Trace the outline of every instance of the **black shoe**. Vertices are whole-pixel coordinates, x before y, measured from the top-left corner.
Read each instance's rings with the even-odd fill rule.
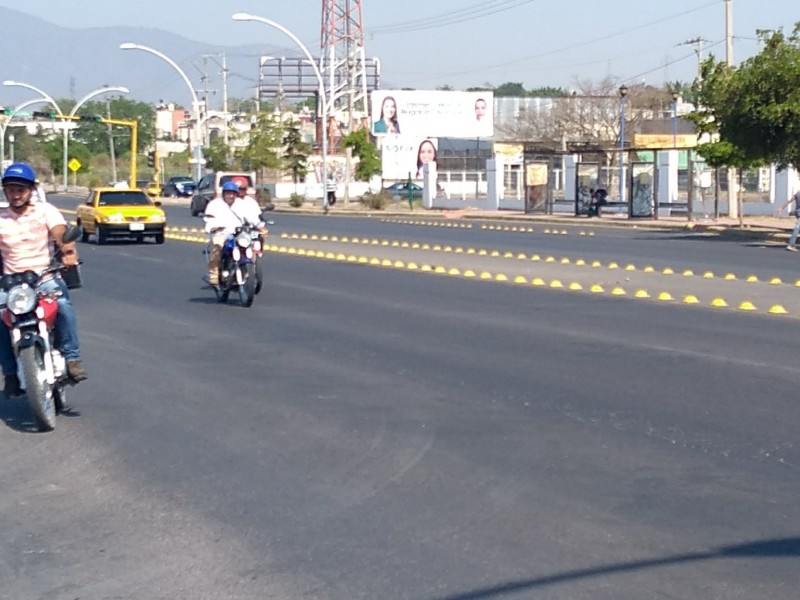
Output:
[[[66,364],[68,374],[70,378],[73,382],[78,383],[87,379],[88,375],[85,370],[80,360],[68,360]]]
[[[20,386],[20,382],[18,376],[15,374],[11,374],[9,375],[5,375],[4,394],[8,398],[21,396],[23,392]]]

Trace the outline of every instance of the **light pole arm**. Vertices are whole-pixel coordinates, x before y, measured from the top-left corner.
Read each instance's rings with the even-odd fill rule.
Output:
[[[86,102],[92,98],[103,93],[114,92],[114,91],[127,94],[131,91],[127,87],[119,86],[109,86],[97,89],[89,93],[79,100],[72,109],[69,114],[70,118],[76,115],[78,109]]]

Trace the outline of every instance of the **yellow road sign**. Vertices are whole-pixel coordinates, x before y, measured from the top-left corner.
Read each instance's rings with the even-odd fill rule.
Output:
[[[72,158],[68,163],[68,165],[69,169],[73,172],[77,172],[81,167],[82,166],[79,160],[75,158]]]

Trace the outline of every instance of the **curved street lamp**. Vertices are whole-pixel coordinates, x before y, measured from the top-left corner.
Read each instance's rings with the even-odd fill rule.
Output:
[[[628,91],[628,87],[623,84],[619,89],[620,101],[620,146],[619,171],[620,201],[625,202],[626,184],[624,175],[625,173],[625,168],[624,164],[625,160],[625,153],[624,149],[625,145],[625,102]]]
[[[286,35],[298,45],[305,55],[312,66],[319,83],[319,95],[322,102],[322,125],[321,130],[322,140],[321,144],[322,162],[322,199],[323,211],[327,213],[328,207],[327,184],[328,184],[327,169],[327,155],[328,151],[327,130],[328,109],[324,81],[318,66],[308,49],[298,37],[286,28],[278,23],[266,18],[242,12],[239,12],[232,15],[232,19],[238,21],[254,21],[262,23],[277,29]]]
[[[73,117],[76,115],[77,111],[85,102],[98,95],[114,91],[127,94],[131,91],[127,87],[121,86],[104,86],[88,93],[75,104],[68,116]],[[67,190],[68,147],[68,141],[69,137],[65,129],[63,145],[63,177],[64,189]]]
[[[58,114],[62,115],[64,114],[56,101],[42,90],[30,84],[11,80],[7,80],[2,83],[5,86],[26,88],[37,93],[42,97],[57,110]],[[63,145],[66,150],[67,140],[68,133],[66,123],[67,123],[66,119],[62,119],[62,128],[64,141]],[[64,191],[67,191],[67,177],[66,168],[64,168],[63,179],[63,185]],[[66,151],[64,154],[64,163],[66,166]]]
[[[40,103],[46,103],[49,101],[44,98],[39,98],[31,100],[22,103],[13,108],[11,113],[6,121],[0,127],[2,129],[0,132],[0,165],[5,159],[5,136],[11,121],[17,114],[21,110],[29,106]]]
[[[200,102],[190,80],[186,74],[173,60],[163,53],[150,47],[130,42],[120,44],[119,48],[125,50],[141,50],[155,55],[171,65],[179,74],[189,89],[192,100],[192,117],[195,124],[193,156],[195,163],[195,177],[198,182],[201,178],[201,174],[202,144],[200,132]]]

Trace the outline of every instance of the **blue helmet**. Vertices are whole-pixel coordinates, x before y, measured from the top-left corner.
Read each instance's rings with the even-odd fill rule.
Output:
[[[37,181],[34,169],[26,163],[13,163],[5,171],[2,178],[2,184],[13,183],[29,186],[35,186]]]
[[[225,182],[222,186],[222,192],[234,192],[238,194],[239,188],[235,182],[231,181],[227,181],[229,182]]]

